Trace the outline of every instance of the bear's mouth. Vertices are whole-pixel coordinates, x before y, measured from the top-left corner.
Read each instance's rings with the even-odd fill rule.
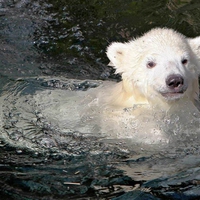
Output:
[[[165,97],[167,99],[171,100],[180,99],[183,95],[184,91],[180,91],[176,92],[169,92],[161,93],[163,97]]]

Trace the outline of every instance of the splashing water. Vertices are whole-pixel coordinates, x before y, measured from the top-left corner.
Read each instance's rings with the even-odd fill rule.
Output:
[[[141,105],[126,109],[116,108],[104,104],[102,100],[106,94],[106,90],[116,83],[108,82],[94,81],[60,80],[48,80],[42,79],[32,79],[28,81],[18,81],[11,87],[10,92],[5,93],[1,98],[2,104],[2,115],[1,126],[3,127],[2,136],[18,146],[21,144],[27,147],[40,147],[44,146],[48,148],[55,146],[72,132],[78,132],[82,134],[98,137],[114,139],[130,139],[135,143],[142,143],[153,144],[178,142],[199,141],[199,112],[193,104],[189,102],[179,102],[179,105],[172,106],[168,111],[155,112],[149,105]],[[61,135],[47,133],[53,130],[57,130]]]

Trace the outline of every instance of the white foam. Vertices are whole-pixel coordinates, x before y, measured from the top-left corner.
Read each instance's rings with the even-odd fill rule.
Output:
[[[106,85],[86,91],[66,91],[57,89],[55,90],[47,90],[37,93],[34,97],[37,107],[40,111],[49,121],[49,122],[63,131],[71,129],[83,133],[88,133],[103,136],[107,138],[130,138],[136,142],[149,143],[158,143],[163,142],[168,143],[169,141],[182,139],[189,136],[196,137],[200,134],[199,123],[200,116],[199,112],[192,102],[183,102],[179,101],[172,106],[166,111],[158,111],[148,105],[139,105],[132,108],[125,109],[113,107],[106,105],[102,102],[101,96],[96,95],[102,92],[102,87],[104,91]]]

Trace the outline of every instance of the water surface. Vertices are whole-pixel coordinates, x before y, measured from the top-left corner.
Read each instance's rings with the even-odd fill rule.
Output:
[[[200,34],[199,18],[200,8],[200,2],[191,0],[185,1],[153,1],[147,0],[143,1],[129,0],[131,1],[112,0],[104,2],[80,0],[56,1],[6,0],[0,2],[0,38],[1,46],[0,57],[1,121],[0,188],[2,199],[136,199],[200,199],[199,190],[200,171],[199,142],[195,137],[188,137],[185,142],[179,142],[175,144],[164,145],[160,144],[156,145],[139,144],[129,139],[111,139],[95,134],[85,134],[79,131],[69,130],[60,130],[58,126],[50,123],[51,120],[42,114],[41,110],[36,109],[34,95],[38,92],[53,90],[60,91],[73,90],[79,92],[89,90],[96,87],[104,80],[118,81],[120,77],[108,66],[108,60],[105,55],[106,46],[113,41],[125,41],[138,36],[152,28],[157,26],[174,28],[189,37],[194,37]],[[68,80],[71,78],[80,80],[74,84]],[[44,105],[48,106],[48,96],[46,96]],[[192,129],[193,136],[199,131]],[[193,125],[198,128],[198,123]]]

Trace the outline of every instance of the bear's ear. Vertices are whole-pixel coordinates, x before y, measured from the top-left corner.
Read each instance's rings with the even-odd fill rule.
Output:
[[[121,43],[116,42],[112,43],[109,47],[108,45],[107,51],[107,55],[110,61],[109,65],[114,67],[116,69],[116,73],[123,73],[125,69],[123,68],[125,68],[125,64],[126,60],[125,59],[128,49],[128,48],[127,44],[125,44]]]
[[[197,58],[198,64],[197,73],[200,74],[200,36],[198,36],[198,37],[190,39],[189,37],[188,41],[192,50],[196,56]]]
[[[189,37],[188,41],[190,45],[191,47],[191,48],[198,58],[200,61],[200,36],[198,36],[198,37],[190,39]]]

